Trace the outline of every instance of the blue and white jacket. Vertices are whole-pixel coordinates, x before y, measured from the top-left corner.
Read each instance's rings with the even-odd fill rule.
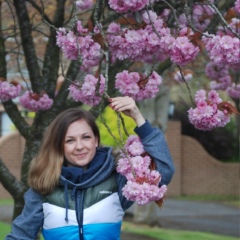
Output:
[[[121,225],[124,213],[133,203],[125,198],[122,194],[122,189],[126,182],[126,178],[116,172],[116,165],[112,155],[112,149],[107,147],[97,149],[96,155],[87,170],[75,167],[63,167],[59,182],[59,186],[51,193],[46,196],[43,196],[31,188],[25,194],[25,205],[23,211],[13,222],[12,227],[12,232],[4,240],[34,240],[41,229],[45,240],[120,240]],[[144,148],[153,158],[157,168],[161,175],[161,185],[167,184],[171,181],[174,171],[174,167],[172,159],[162,131],[157,128],[152,128],[147,120],[141,127],[137,127],[135,131],[141,139]]]

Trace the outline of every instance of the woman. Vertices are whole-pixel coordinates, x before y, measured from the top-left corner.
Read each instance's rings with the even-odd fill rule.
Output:
[[[12,231],[6,238],[6,240],[15,239],[19,240],[24,239],[34,240],[41,229],[45,239],[50,240],[70,240],[74,239],[87,240],[115,240],[120,238],[121,223],[125,212],[133,203],[125,198],[122,194],[122,189],[126,182],[126,178],[116,172],[116,168],[112,153],[112,149],[108,147],[99,147],[100,138],[99,131],[92,116],[89,112],[83,111],[77,108],[72,108],[60,113],[56,118],[49,126],[45,133],[38,155],[32,162],[29,172],[29,184],[30,188],[25,195],[25,206],[21,215],[16,218],[12,225]],[[173,163],[166,143],[162,132],[156,128],[152,128],[148,122],[143,117],[133,99],[128,97],[117,97],[110,99],[110,107],[132,118],[135,122],[137,126],[135,130],[141,140],[145,150],[152,156],[156,165],[157,169],[161,174],[161,184],[168,184],[172,177],[174,170]]]

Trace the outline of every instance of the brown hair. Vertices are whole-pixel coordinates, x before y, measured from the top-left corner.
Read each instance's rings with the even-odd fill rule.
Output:
[[[77,108],[71,108],[62,112],[54,119],[45,132],[43,138],[39,151],[36,157],[32,160],[29,171],[28,180],[29,186],[43,194],[49,193],[57,186],[61,172],[61,170],[64,160],[64,141],[67,130],[70,124],[78,120],[84,119],[89,125],[93,131],[94,135],[98,140],[98,145],[100,141],[100,135],[98,127],[95,122],[95,118],[87,111]]]

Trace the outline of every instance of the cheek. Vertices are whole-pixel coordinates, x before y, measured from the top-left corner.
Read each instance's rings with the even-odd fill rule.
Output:
[[[71,153],[71,147],[70,147],[66,145],[64,147],[64,155],[69,154],[70,151]]]

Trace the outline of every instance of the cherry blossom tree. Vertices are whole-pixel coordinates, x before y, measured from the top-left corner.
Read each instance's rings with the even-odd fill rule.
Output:
[[[108,103],[108,98],[121,94],[133,97],[138,103],[145,99],[154,98],[158,93],[164,80],[162,74],[167,71],[172,71],[172,65],[178,70],[174,73],[174,78],[188,89],[192,105],[188,112],[190,122],[199,130],[208,131],[218,127],[223,127],[231,120],[230,115],[239,113],[240,89],[240,19],[240,0],[198,0],[178,0],[174,1],[158,0],[130,1],[118,0],[57,0],[1,0],[0,5],[1,16],[0,47],[0,99],[5,110],[26,142],[22,163],[20,182],[16,179],[6,167],[3,161],[0,161],[0,181],[13,197],[15,202],[14,218],[19,214],[23,206],[23,195],[27,188],[27,177],[29,164],[38,150],[44,130],[57,114],[70,107],[87,105],[97,117]],[[205,59],[206,75],[210,80],[207,89],[198,89],[197,93],[192,93],[187,81],[192,78],[193,69],[189,70],[187,66],[200,58]],[[35,117],[30,124],[20,110],[35,112]],[[161,177],[152,171],[148,179],[155,179],[154,184],[158,183]],[[125,191],[127,197],[131,189],[131,185],[126,185]],[[220,97],[221,92],[228,96],[227,102]],[[119,171],[124,168],[124,155],[119,162],[122,166]],[[139,157],[134,156],[137,162],[142,161]]]

